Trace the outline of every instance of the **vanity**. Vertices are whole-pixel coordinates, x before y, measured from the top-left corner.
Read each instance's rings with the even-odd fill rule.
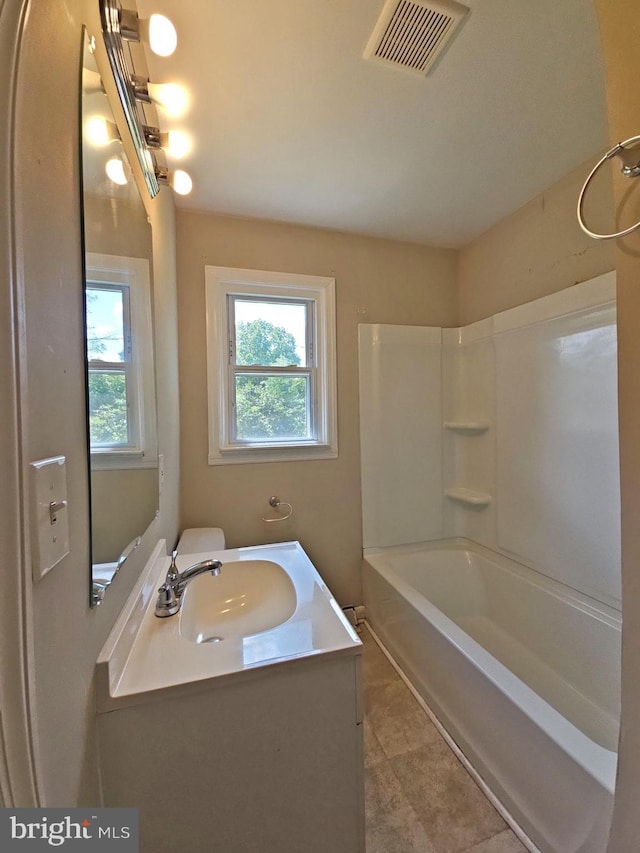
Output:
[[[142,853],[184,852],[201,853],[364,853],[362,710],[360,690],[361,642],[298,542],[178,556],[178,571],[210,558],[222,562],[220,574],[203,573],[191,581],[183,593],[180,612],[165,618],[155,616],[157,594],[171,564],[161,540],[127,602],[98,659],[96,682],[100,763],[105,806],[139,808]]]

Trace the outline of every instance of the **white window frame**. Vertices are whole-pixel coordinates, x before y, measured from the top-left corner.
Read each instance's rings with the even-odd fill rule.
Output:
[[[208,461],[210,465],[291,460],[328,459],[338,457],[335,310],[335,278],[210,266],[205,266],[207,340],[207,374],[209,429],[209,448]],[[310,330],[313,353],[311,364],[300,371],[312,373],[311,417],[313,438],[278,442],[239,442],[234,440],[232,427],[233,381],[237,371],[233,370],[229,334],[229,313],[230,297],[244,297],[304,301],[312,304],[312,324]],[[273,370],[287,372],[283,367]]]
[[[121,446],[90,447],[92,470],[135,468],[152,468],[158,465],[154,360],[150,270],[148,259],[92,253],[86,253],[86,276],[87,288],[93,284],[107,286],[111,285],[116,289],[127,289],[129,306],[129,341],[125,341],[125,348],[129,348],[127,374],[127,415],[129,434],[129,444]],[[109,370],[110,364],[105,363],[104,368]]]

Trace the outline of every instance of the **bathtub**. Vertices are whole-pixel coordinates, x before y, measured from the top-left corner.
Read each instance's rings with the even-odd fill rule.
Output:
[[[604,853],[613,805],[620,696],[620,613],[476,544],[458,539],[418,546],[366,549],[363,576],[367,620],[421,697],[513,820],[543,853]]]

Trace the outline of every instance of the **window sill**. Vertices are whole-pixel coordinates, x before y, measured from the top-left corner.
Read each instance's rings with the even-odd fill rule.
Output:
[[[239,447],[235,446],[219,448],[208,454],[208,465],[244,464],[291,461],[303,461],[333,459],[338,457],[337,444],[315,444],[285,445],[268,445]]]
[[[156,454],[145,454],[141,451],[130,450],[116,451],[108,451],[91,451],[91,470],[105,470],[154,469],[158,467],[158,461]]]

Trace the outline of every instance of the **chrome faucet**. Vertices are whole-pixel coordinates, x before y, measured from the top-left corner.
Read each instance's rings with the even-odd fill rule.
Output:
[[[180,609],[183,594],[187,586],[193,579],[206,572],[210,572],[213,577],[220,574],[222,565],[220,561],[212,559],[203,560],[189,567],[182,572],[178,572],[176,564],[177,550],[173,550],[171,559],[171,563],[164,582],[158,591],[158,596],[155,607],[155,615],[160,618],[175,615]]]

